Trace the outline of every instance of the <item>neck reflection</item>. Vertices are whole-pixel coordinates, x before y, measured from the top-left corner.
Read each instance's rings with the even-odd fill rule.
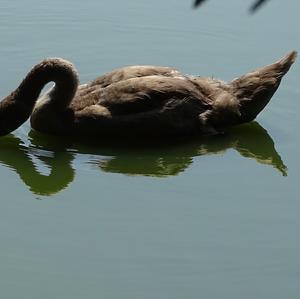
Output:
[[[11,135],[9,135],[0,139],[0,165],[4,165],[13,170],[18,174],[21,179],[28,187],[31,192],[37,195],[52,195],[59,192],[67,187],[74,180],[74,171],[71,164],[73,159],[73,155],[67,152],[55,152],[39,149],[32,146],[25,146],[20,138]],[[47,169],[47,174],[41,173],[39,170],[39,165],[33,159],[43,162],[43,166]]]

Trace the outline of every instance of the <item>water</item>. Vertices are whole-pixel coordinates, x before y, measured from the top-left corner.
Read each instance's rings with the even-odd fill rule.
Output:
[[[0,207],[0,282],[1,298],[211,298],[297,298],[300,292],[299,191],[299,126],[300,114],[299,93],[299,61],[284,79],[280,88],[267,108],[254,123],[237,128],[223,136],[155,147],[105,146],[86,145],[50,137],[31,131],[29,122],[10,135],[0,139],[0,172],[1,184]],[[253,1],[208,1],[198,10],[191,10],[192,1],[94,1],[43,1],[39,0],[17,1],[2,0],[0,4],[0,26],[1,46],[0,53],[1,99],[13,90],[32,66],[46,56],[60,56],[75,62],[83,83],[116,67],[133,64],[151,64],[175,66],[187,73],[209,75],[229,80],[254,68],[270,63],[292,49],[300,49],[298,22],[299,1],[292,0],[287,3],[277,0],[270,1],[252,17],[247,10]]]

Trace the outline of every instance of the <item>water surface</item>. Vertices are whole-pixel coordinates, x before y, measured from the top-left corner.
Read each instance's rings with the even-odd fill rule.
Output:
[[[0,172],[1,184],[0,207],[0,289],[2,298],[223,298],[297,298],[299,294],[300,246],[298,229],[300,225],[299,176],[300,170],[299,155],[300,143],[299,128],[300,114],[299,63],[296,64],[284,79],[280,88],[267,108],[253,123],[236,128],[221,136],[158,146],[102,145],[88,144],[46,136],[32,131],[28,122],[10,135],[0,139]],[[192,10],[192,1],[73,1],[14,1],[2,0],[0,4],[0,28],[1,44],[0,55],[1,99],[13,90],[32,66],[44,57],[59,56],[71,60],[78,68],[82,83],[119,66],[135,64],[151,64],[175,66],[187,73],[212,76],[229,80],[254,68],[270,63],[292,49],[300,49],[300,37],[297,29],[300,4],[295,0],[287,2],[272,0],[254,15],[249,15],[247,10],[253,1],[208,1],[196,10]]]

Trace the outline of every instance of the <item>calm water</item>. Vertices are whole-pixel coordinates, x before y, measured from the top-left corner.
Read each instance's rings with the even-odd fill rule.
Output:
[[[158,147],[101,146],[87,145],[45,136],[31,131],[28,122],[12,134],[0,139],[0,297],[8,299],[23,298],[128,298],[132,299],[149,298],[173,299],[178,298],[298,298],[300,293],[300,225],[299,172],[300,71],[299,60],[283,81],[281,86],[268,107],[254,123],[237,128],[223,136]],[[45,56],[62,56],[74,62],[84,82],[116,67],[133,64],[152,64],[176,66],[187,73],[213,76],[228,80],[254,68],[270,63],[292,49],[300,50],[299,19],[300,2],[296,0],[285,1],[273,0],[251,17],[246,10],[253,1],[209,1],[196,11],[191,9],[191,1],[154,1],[38,0],[18,1],[0,0],[0,55],[1,99],[13,90],[32,66]]]

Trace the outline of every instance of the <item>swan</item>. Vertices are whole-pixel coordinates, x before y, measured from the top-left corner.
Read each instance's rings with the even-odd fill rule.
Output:
[[[296,51],[292,51],[281,59],[273,64],[257,69],[227,83],[216,79],[197,76],[186,75],[171,67],[149,66],[131,66],[118,69],[103,75],[86,84],[79,85],[78,73],[72,63],[61,58],[48,58],[35,65],[16,89],[0,102],[0,136],[7,135],[25,122],[29,117],[33,129],[48,134],[78,136],[92,136],[97,139],[110,138],[152,138],[176,136],[216,134],[231,126],[252,121],[269,101],[280,84],[281,80],[295,60],[297,55]],[[40,96],[41,91],[48,82],[55,82],[54,86],[45,94]]]

